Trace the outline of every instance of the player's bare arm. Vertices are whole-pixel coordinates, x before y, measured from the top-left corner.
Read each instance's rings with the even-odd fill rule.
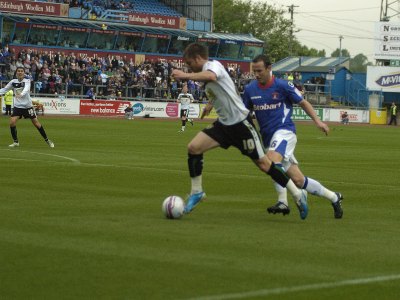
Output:
[[[307,114],[314,122],[319,129],[326,134],[327,136],[330,130],[329,127],[326,123],[322,122],[315,112],[313,107],[307,100],[303,99],[299,104],[302,108]]]
[[[176,69],[172,71],[172,77],[178,80],[190,80],[206,82],[212,81],[216,81],[217,77],[215,73],[211,71],[205,70],[207,71],[203,71],[196,73],[187,73]]]
[[[0,95],[3,95],[7,92],[12,89],[12,82],[10,81],[4,88],[0,89]]]

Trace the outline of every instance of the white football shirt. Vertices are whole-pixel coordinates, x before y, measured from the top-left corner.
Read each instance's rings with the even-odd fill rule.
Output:
[[[216,74],[217,80],[215,81],[207,82],[205,86],[205,90],[207,97],[212,104],[218,115],[220,122],[225,125],[232,125],[240,122],[247,118],[249,111],[245,106],[241,98],[237,92],[236,88],[231,78],[221,63],[214,60],[206,62],[203,66],[203,71],[211,71]]]
[[[12,89],[13,89],[14,93],[14,107],[21,108],[30,108],[34,105],[32,105],[32,101],[30,95],[30,91],[31,83],[30,79],[26,78],[25,78],[21,81],[17,80],[19,79],[14,79],[9,82],[4,88],[0,89],[0,94],[4,94],[8,91]]]
[[[189,109],[190,103],[194,101],[194,98],[192,94],[188,93],[180,93],[177,98],[178,100],[181,104],[181,109]]]

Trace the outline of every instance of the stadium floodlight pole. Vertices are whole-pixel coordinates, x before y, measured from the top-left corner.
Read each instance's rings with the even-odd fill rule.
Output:
[[[339,44],[340,42],[339,49],[339,64],[341,63],[342,57],[342,39],[344,39],[344,38],[341,34],[339,37]]]
[[[290,56],[292,56],[293,46],[292,44],[293,40],[293,34],[294,20],[293,22],[294,8],[299,6],[292,5],[288,6],[288,11],[291,15],[290,33],[290,39],[289,52]]]

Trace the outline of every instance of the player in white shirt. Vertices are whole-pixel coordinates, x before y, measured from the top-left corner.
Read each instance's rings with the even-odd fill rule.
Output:
[[[190,103],[194,102],[194,98],[192,94],[188,93],[188,88],[186,84],[185,84],[182,89],[182,93],[179,94],[177,100],[181,105],[180,114],[182,125],[181,130],[178,132],[183,132],[185,131],[186,123],[188,120],[190,122],[192,126],[194,125],[193,120],[189,118],[188,119],[189,113]]]
[[[12,79],[4,88],[0,89],[0,95],[6,94],[5,93],[10,90],[13,89],[15,97],[14,98],[14,106],[13,111],[10,118],[10,129],[13,140],[13,143],[8,146],[11,147],[19,147],[19,143],[17,135],[17,130],[16,126],[17,120],[22,118],[22,117],[31,119],[32,124],[36,127],[42,136],[49,147],[54,148],[54,143],[50,140],[49,140],[43,127],[37,118],[36,113],[31,100],[30,93],[31,82],[29,78],[25,76],[25,71],[23,67],[18,67],[16,70],[16,79]]]
[[[190,213],[199,202],[206,197],[202,184],[203,153],[214,148],[219,147],[226,149],[233,146],[239,149],[243,155],[248,156],[261,170],[269,175],[282,186],[287,188],[293,197],[299,210],[301,219],[305,219],[308,213],[307,196],[303,191],[299,190],[282,169],[276,166],[266,155],[257,131],[253,124],[248,110],[244,105],[231,78],[219,61],[208,61],[208,48],[200,44],[194,43],[185,48],[183,59],[193,73],[187,73],[180,70],[173,70],[172,77],[178,80],[191,80],[205,82],[205,91],[209,102],[202,113],[201,118],[208,114],[214,106],[219,118],[214,122],[212,127],[204,129],[195,136],[188,145],[188,164],[191,181],[191,192],[185,207],[185,212]]]

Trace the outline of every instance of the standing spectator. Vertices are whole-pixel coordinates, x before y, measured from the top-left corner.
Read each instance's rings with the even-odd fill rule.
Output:
[[[99,70],[99,76],[101,80],[101,85],[103,85],[102,90],[103,88],[103,93],[105,93],[107,89],[107,84],[109,76],[106,73],[105,74],[103,70]]]
[[[3,99],[4,97],[4,100],[6,108],[5,115],[11,115],[11,110],[13,102],[13,96],[14,94],[12,89],[11,89],[5,93]]]
[[[32,58],[31,67],[31,75],[34,81],[38,80],[37,79],[37,72],[38,68],[37,63],[35,58]]]
[[[392,104],[390,108],[390,121],[388,125],[391,125],[394,121],[394,125],[397,126],[397,107],[395,103],[396,102],[392,102]]]
[[[194,80],[188,80],[187,85],[188,90],[190,94],[194,94],[195,92],[195,84]]]
[[[170,84],[171,86],[171,94],[173,99],[176,99],[178,96],[178,85],[177,81],[172,79]]]
[[[19,67],[23,67],[24,69],[24,65],[22,59],[23,58],[18,58],[18,60],[16,62],[16,67],[18,68]]]
[[[9,69],[8,75],[9,79],[12,79],[14,76],[17,68],[15,59],[13,59],[10,64]]]

